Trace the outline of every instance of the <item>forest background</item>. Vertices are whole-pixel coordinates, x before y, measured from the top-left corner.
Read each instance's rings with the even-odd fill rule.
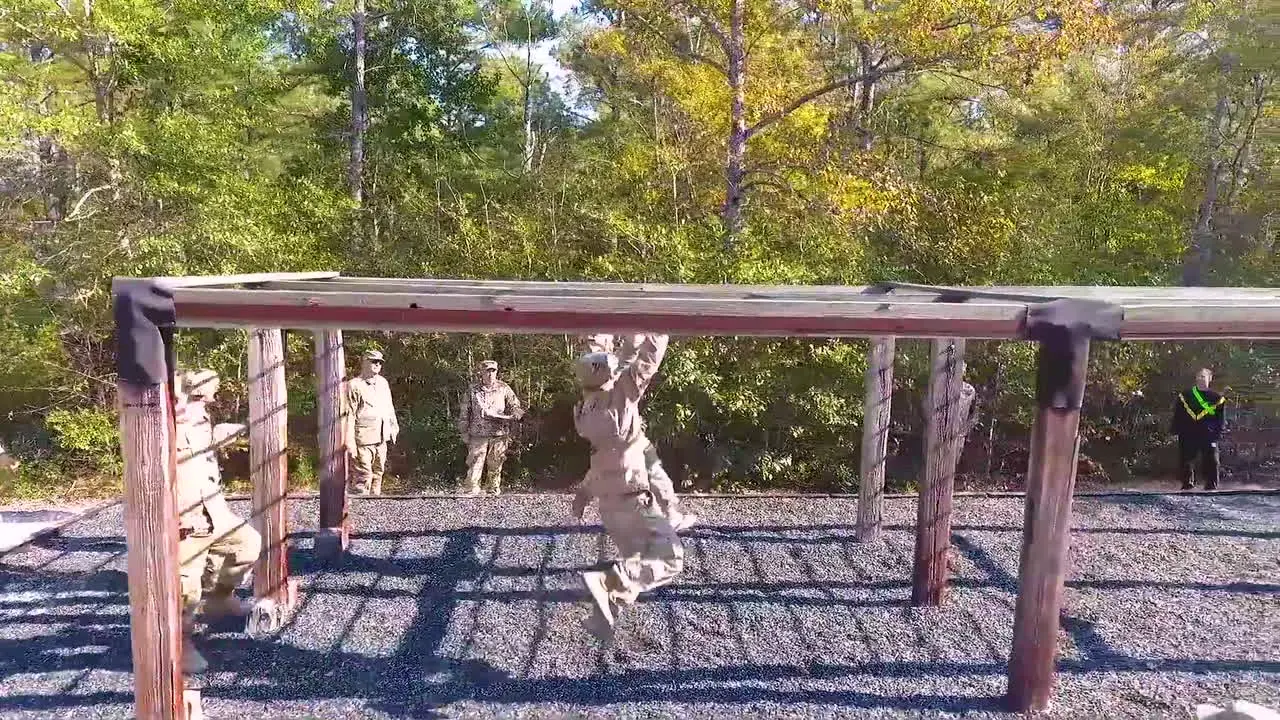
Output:
[[[0,441],[25,464],[2,492],[23,497],[114,493],[120,477],[109,288],[111,277],[323,270],[370,276],[857,285],[886,279],[935,284],[1279,285],[1276,71],[1280,68],[1280,0],[592,0],[573,8],[516,0],[7,0],[0,16]],[[667,464],[684,488],[848,491],[856,488],[866,342],[678,337],[645,411]],[[515,486],[554,489],[577,480],[587,456],[570,423],[572,345],[565,336],[347,334],[348,359],[370,346],[385,350],[403,430],[390,462],[402,489],[452,485],[462,468],[463,447],[453,429],[458,399],[479,359],[494,358],[530,410],[507,468]],[[1235,407],[1275,420],[1280,352],[1274,343],[1104,344],[1094,350],[1083,428],[1083,469],[1105,483],[1166,474],[1172,459],[1167,429],[1174,396],[1203,364],[1215,368]],[[977,388],[977,414],[960,470],[967,486],[1018,487],[1025,468],[1034,358],[1026,343],[970,343],[968,380]],[[928,345],[899,342],[889,485],[907,490],[917,475]],[[314,482],[315,405],[310,332],[288,333],[291,479],[298,487]],[[180,358],[186,366],[215,368],[224,378],[217,414],[228,420],[246,416],[244,333],[182,331]],[[244,475],[244,448],[227,458],[228,475]]]

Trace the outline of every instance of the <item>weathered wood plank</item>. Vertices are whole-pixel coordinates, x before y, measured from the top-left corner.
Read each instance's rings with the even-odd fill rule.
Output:
[[[854,299],[859,296],[889,299],[934,298],[941,292],[951,293],[962,292],[1010,296],[1059,297],[1103,300],[1120,303],[1150,300],[1185,302],[1252,300],[1280,300],[1280,288],[1216,288],[1113,286],[935,286],[897,283],[890,293],[881,285],[844,286],[828,285],[769,285],[630,283],[585,281],[541,281],[450,279],[404,279],[342,276],[322,281],[284,281],[267,283],[262,289],[293,290],[312,292],[383,292],[484,294],[488,293],[592,295],[610,297],[635,294],[650,295],[682,295],[708,297],[762,297],[830,299]]]
[[[124,510],[136,717],[185,720],[181,667],[182,632],[178,548],[178,511],[175,494],[176,458],[172,396],[167,385],[139,386],[122,381],[117,385],[124,474]]]
[[[971,339],[1008,339],[1020,337],[1028,304],[985,300],[956,303],[931,302],[924,298],[894,299],[805,299],[753,297],[707,297],[687,294],[645,295],[642,303],[633,296],[577,296],[565,292],[534,295],[501,292],[459,293],[305,292],[301,291],[180,288],[174,291],[181,326],[232,327],[270,323],[289,327],[456,332],[579,333],[609,327],[622,331],[657,331],[680,335],[965,337]],[[1123,339],[1280,339],[1280,302],[1261,298],[1244,304],[1192,302],[1160,304],[1154,301],[1127,306],[1121,332]]]
[[[256,599],[273,599],[280,606],[287,607],[292,604],[292,588],[289,581],[286,538],[288,533],[287,497],[287,407],[283,337],[280,329],[256,328],[250,331],[248,355],[250,434],[250,474],[253,486],[253,510],[255,523],[262,537],[263,549],[254,571],[254,590]]]
[[[1026,312],[1024,306],[998,303],[969,304],[808,301],[744,300],[668,297],[637,303],[634,298],[545,296],[315,293],[277,291],[192,289],[175,291],[180,325],[211,326],[273,322],[290,327],[466,332],[509,331],[531,333],[582,333],[608,327],[618,331],[658,331],[681,335],[844,336],[929,334],[974,337],[1016,337]]]
[[[939,606],[945,598],[947,584],[954,482],[961,434],[965,430],[969,407],[963,389],[965,340],[961,339],[935,339],[932,344],[931,374],[926,398],[925,465],[921,479],[918,505],[913,570],[912,603],[919,606]]]
[[[277,282],[320,281],[340,278],[340,273],[327,271],[317,272],[270,273],[264,273],[212,276],[163,276],[151,278],[156,284],[170,289],[183,288],[214,287]],[[134,278],[113,278],[113,291],[119,281],[130,281]]]
[[[1079,445],[1078,430],[1088,359],[1089,339],[1082,336],[1039,345],[1038,393],[1040,406],[1032,432],[1013,639],[1009,664],[1008,703],[1019,712],[1047,709],[1052,694],[1059,629],[1059,613],[1067,566],[1072,504]],[[1058,397],[1067,400],[1054,403],[1043,386],[1061,373],[1050,371],[1050,367],[1063,369],[1069,374]]]
[[[348,450],[346,446],[344,382],[345,372],[345,356],[341,330],[325,330],[315,332],[315,369],[318,407],[319,489],[319,527],[315,543],[316,554],[326,559],[333,559],[345,552],[349,537],[349,520],[346,490]]]
[[[881,530],[886,451],[891,419],[891,404],[893,388],[893,375],[896,346],[894,337],[872,338],[865,381],[864,413],[860,464],[858,509],[856,537],[859,542],[870,542],[879,538]]]

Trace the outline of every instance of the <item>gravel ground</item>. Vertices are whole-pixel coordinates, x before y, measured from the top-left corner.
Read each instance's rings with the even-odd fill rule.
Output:
[[[594,525],[580,526],[567,519],[568,496],[510,496],[499,499],[371,499],[352,502],[358,534],[343,565],[325,570],[310,559],[315,501],[293,501],[292,565],[302,588],[300,608],[279,638],[255,643],[231,628],[208,628],[202,641],[214,670],[203,681],[208,718],[657,717],[1015,717],[1000,712],[1011,629],[1023,504],[1018,498],[956,498],[954,584],[948,604],[939,610],[908,607],[915,504],[910,499],[887,502],[885,540],[864,545],[852,541],[853,499],[687,499],[705,522],[685,536],[688,560],[683,578],[634,607],[620,622],[618,648],[600,651],[581,626],[587,614],[576,573],[610,552]],[[1061,626],[1059,680],[1051,716],[1067,718],[1189,717],[1193,704],[1244,699],[1276,707],[1280,693],[1280,496],[1169,496],[1077,498],[1070,572]],[[0,557],[0,718],[128,718],[132,701],[123,537],[118,506],[67,527],[61,535]]]

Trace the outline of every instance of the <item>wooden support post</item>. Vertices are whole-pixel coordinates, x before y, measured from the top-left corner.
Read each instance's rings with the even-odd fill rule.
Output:
[[[318,440],[320,473],[319,484],[319,527],[314,546],[318,556],[329,560],[339,557],[346,549],[349,538],[349,522],[346,490],[348,449],[346,445],[346,423],[344,390],[345,362],[342,334],[340,330],[325,330],[315,332],[315,369],[318,407]]]
[[[115,317],[117,330],[118,402],[124,481],[123,500],[135,699],[134,717],[161,720],[186,720],[181,662],[182,641],[178,514],[175,494],[176,456],[174,409],[171,388],[173,374],[172,331],[175,320],[171,293],[149,282],[120,283],[115,292]]]
[[[293,603],[295,591],[289,577],[287,554],[288,514],[287,499],[287,407],[282,330],[257,328],[250,331],[248,352],[250,436],[250,471],[253,488],[253,512],[256,525],[262,537],[263,549],[254,572],[254,594],[259,601],[271,599],[277,607],[288,609]]]
[[[1009,662],[1007,702],[1017,712],[1046,710],[1052,695],[1060,609],[1067,566],[1070,535],[1071,509],[1079,445],[1078,429],[1085,386],[1090,338],[1117,338],[1125,316],[1121,309],[1101,303],[1082,301],[1058,301],[1029,309],[1027,336],[1039,342],[1036,389],[1038,409],[1032,432],[1012,647]]]
[[[961,434],[967,426],[968,407],[973,398],[963,393],[965,339],[935,339],[932,344],[932,360],[930,380],[925,402],[925,466],[920,484],[913,571],[912,604],[934,606],[943,603],[947,587],[953,493]]]
[[[856,538],[859,542],[871,542],[878,538],[881,531],[886,452],[891,418],[891,404],[896,343],[893,336],[872,338],[865,381],[864,413],[859,484],[859,496]]]

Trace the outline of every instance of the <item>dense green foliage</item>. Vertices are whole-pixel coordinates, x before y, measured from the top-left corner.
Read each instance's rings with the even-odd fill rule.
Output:
[[[997,3],[986,0],[923,0],[902,4],[762,0],[597,0],[559,19],[533,0],[369,0],[364,61],[367,115],[358,197],[350,179],[355,44],[350,3],[280,3],[275,0],[12,0],[0,8],[0,350],[0,436],[25,462],[18,492],[56,492],[83,478],[118,478],[109,289],[112,276],[330,269],[371,276],[771,283],[860,283],[888,279],[944,284],[1280,285],[1276,228],[1280,148],[1274,81],[1280,58],[1277,0]],[[700,487],[856,488],[865,343],[799,340],[679,339],[646,412],[673,473]],[[586,460],[569,422],[571,345],[565,337],[351,334],[349,353],[374,345],[385,349],[405,428],[391,470],[412,484],[453,481],[463,454],[451,420],[471,366],[493,356],[531,410],[511,466],[519,482],[554,488],[574,481]],[[1264,390],[1275,385],[1277,355],[1237,346],[1116,345],[1095,351],[1084,450],[1113,478],[1162,471],[1169,394],[1203,363],[1218,368],[1220,384]],[[1025,345],[974,343],[969,356],[980,407],[964,466],[978,480],[1015,476],[1023,470],[1034,357]],[[900,345],[891,480],[906,484],[914,475],[928,347],[903,341]],[[313,475],[314,398],[309,334],[288,335],[293,477],[301,483]],[[181,360],[223,373],[222,413],[244,416],[244,336],[236,332],[186,332]],[[531,54],[534,43],[556,38],[575,92],[552,83]]]

